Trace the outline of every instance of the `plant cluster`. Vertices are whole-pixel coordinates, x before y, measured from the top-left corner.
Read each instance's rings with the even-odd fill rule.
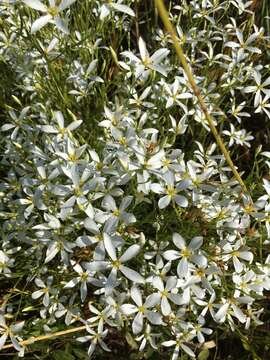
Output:
[[[266,56],[269,52],[269,38],[262,27],[256,25],[252,0],[216,0],[168,1],[169,14],[207,108],[250,192],[243,191],[215,142],[197,97],[175,53],[171,37],[164,29],[153,3],[134,0],[108,2],[84,0],[41,1],[37,0],[7,1],[0,4],[0,65],[6,90],[0,94],[2,109],[0,207],[1,231],[0,268],[1,289],[0,318],[0,348],[4,352],[9,341],[22,357],[28,353],[24,341],[32,337],[84,326],[76,340],[81,343],[88,342],[88,356],[111,351],[111,338],[117,333],[143,356],[162,353],[174,360],[181,358],[207,359],[217,329],[235,332],[246,341],[245,331],[262,325],[265,297],[270,288],[270,184],[269,180],[270,156],[267,145],[270,116],[270,74]]]

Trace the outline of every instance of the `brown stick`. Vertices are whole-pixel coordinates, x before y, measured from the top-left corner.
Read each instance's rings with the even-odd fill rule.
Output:
[[[36,342],[45,340],[56,337],[57,336],[61,336],[72,333],[78,332],[86,329],[86,325],[82,326],[65,330],[61,331],[60,331],[46,335],[39,336],[37,337],[32,337],[26,340],[19,342],[20,345],[25,346]],[[4,346],[3,347],[2,349],[12,348],[13,346],[12,344],[8,344]]]

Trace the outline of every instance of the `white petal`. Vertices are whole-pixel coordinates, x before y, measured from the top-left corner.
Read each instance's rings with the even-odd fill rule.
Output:
[[[165,297],[163,296],[161,300],[161,307],[162,313],[164,316],[168,316],[171,312],[171,307],[168,301],[167,297]]]
[[[200,248],[202,246],[203,242],[203,237],[199,236],[198,237],[194,237],[191,241],[188,246],[188,248],[192,250],[196,250]]]
[[[79,247],[84,247],[92,245],[92,244],[96,242],[92,240],[94,239],[93,238],[89,236],[83,235],[85,236],[79,236],[76,240],[76,245]]]
[[[252,262],[253,258],[253,254],[251,252],[247,251],[240,251],[239,258],[241,258],[247,261]]]
[[[233,256],[233,261],[234,267],[236,272],[239,273],[243,270],[243,265],[240,261],[236,256]]]
[[[153,185],[152,183],[150,187],[151,191],[153,191],[155,193],[160,194],[164,193],[165,189],[161,185],[157,183],[153,183]]]
[[[140,246],[136,244],[130,246],[123,254],[120,258],[120,262],[124,262],[128,261],[134,257],[138,254],[140,250]]]
[[[82,121],[83,120],[80,120],[72,122],[69,126],[68,124],[67,130],[73,131],[74,130],[81,125]]]
[[[188,202],[187,198],[181,195],[175,195],[173,199],[174,199],[174,200],[177,204],[179,206],[184,208],[188,206]]]
[[[168,250],[164,252],[163,257],[167,260],[171,261],[174,260],[179,259],[180,255],[181,254],[177,251],[173,250]]]
[[[99,234],[99,229],[97,225],[94,221],[94,220],[88,217],[84,221],[84,227],[88,230],[94,234]]]
[[[110,6],[116,10],[121,12],[124,13],[125,13],[131,16],[135,16],[135,14],[133,10],[129,7],[125,5],[115,3],[111,3]]]
[[[165,49],[161,49],[157,50],[151,57],[151,60],[156,64],[160,63],[169,53],[170,52],[169,50],[164,48]]]
[[[44,12],[47,12],[47,8],[41,1],[37,0],[23,0],[24,3],[28,6],[36,10]]]
[[[117,260],[116,259],[116,254],[114,246],[112,243],[110,236],[108,234],[104,233],[104,245],[107,252],[113,261]]]
[[[167,195],[163,197],[158,201],[158,205],[160,209],[163,209],[168,206],[171,200],[171,197],[168,195]]]
[[[132,329],[134,334],[137,334],[141,332],[143,328],[143,315],[140,311],[135,317],[132,324]]]
[[[77,278],[75,278],[71,280],[63,287],[66,288],[72,288],[79,283],[79,279]]]
[[[153,307],[158,304],[160,303],[161,296],[160,293],[154,293],[150,295],[146,298],[145,304],[144,302],[144,307],[149,308]]]
[[[107,296],[112,293],[113,288],[117,285],[117,269],[115,268],[113,268],[110,273],[107,279],[105,286],[105,296]]]
[[[173,241],[176,247],[180,249],[184,249],[186,245],[184,238],[179,234],[178,233],[174,233],[173,236]]]
[[[234,304],[232,304],[232,307],[234,314],[241,323],[244,323],[246,321],[246,317],[240,308],[239,308]]]
[[[186,258],[182,258],[179,263],[177,267],[177,273],[180,278],[182,277],[186,277],[188,273],[188,262]]]
[[[166,282],[166,290],[170,290],[169,291],[176,287],[177,282],[177,278],[173,276],[172,276],[168,277],[168,278]]]
[[[227,304],[226,302],[225,304],[221,306],[221,307],[215,315],[215,319],[218,321],[220,321],[226,316],[229,306],[228,302]]]
[[[56,26],[58,29],[66,34],[69,34],[69,31],[66,21],[58,16],[54,18],[54,22]]]
[[[33,299],[36,299],[42,296],[44,293],[42,290],[38,290],[38,291],[33,292],[31,296]]]
[[[169,299],[174,303],[178,305],[181,305],[182,303],[182,296],[179,294],[170,293],[168,296]]]
[[[107,210],[110,211],[115,211],[117,209],[116,204],[114,198],[110,195],[106,195],[103,200],[101,206]]]
[[[11,324],[11,329],[13,333],[17,333],[21,331],[25,323],[26,322],[22,321],[21,322],[13,324],[12,326]]]
[[[170,340],[168,341],[162,342],[162,345],[166,347],[170,347],[175,345],[176,343],[176,341],[174,340]]]
[[[71,6],[76,0],[62,0],[58,8],[59,10],[60,11],[61,11]]]
[[[136,313],[138,310],[136,306],[131,304],[122,304],[120,308],[122,312],[126,315],[130,315]]]
[[[58,131],[54,126],[48,125],[41,125],[36,127],[39,127],[37,128],[46,133],[57,134],[58,132]]]
[[[134,287],[131,288],[131,297],[138,307],[141,306],[142,306],[142,298],[141,293],[138,288],[134,286]]]
[[[155,276],[153,279],[153,286],[159,290],[159,291],[163,291],[164,290],[164,286],[163,282],[159,276]]]
[[[49,246],[46,252],[46,256],[45,263],[47,263],[51,261],[56,255],[59,251],[59,249],[57,245],[59,244],[56,243],[54,243],[50,245]]]
[[[22,345],[21,347],[18,341],[13,335],[14,334],[10,334],[10,339],[14,348],[18,351],[20,352],[22,349]]]
[[[83,265],[87,270],[92,271],[99,271],[104,270],[108,267],[109,263],[108,261],[94,261],[87,263],[83,263]]]
[[[138,43],[140,53],[142,60],[144,60],[148,58],[149,56],[149,54],[146,48],[146,45],[143,39],[140,36]]]
[[[130,280],[139,283],[144,283],[144,278],[137,272],[125,266],[121,265],[119,269],[124,275],[126,277]]]
[[[16,126],[12,124],[6,124],[1,127],[1,131],[7,131],[14,128]]]
[[[43,16],[38,19],[32,24],[31,31],[32,34],[36,32],[46,25],[52,18],[52,16],[50,15],[46,15],[44,16]]]
[[[157,312],[151,311],[147,311],[146,314],[146,316],[149,321],[150,322],[155,325],[162,325],[163,323],[161,314]]]
[[[4,333],[0,338],[0,350],[1,350],[5,343],[7,339],[7,335]]]
[[[194,352],[187,346],[186,345],[181,343],[180,346],[190,357],[195,358],[196,356]]]
[[[127,208],[131,203],[133,199],[133,196],[126,196],[121,202],[121,204],[119,208],[120,212],[121,212]]]

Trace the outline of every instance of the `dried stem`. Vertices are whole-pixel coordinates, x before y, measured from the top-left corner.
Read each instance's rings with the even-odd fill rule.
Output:
[[[174,28],[170,20],[169,21],[169,16],[164,4],[163,0],[155,0],[158,11],[166,29],[171,35],[176,52],[179,59],[193,91],[198,100],[200,107],[204,114],[210,128],[215,138],[217,143],[221,150],[223,154],[235,177],[241,186],[244,193],[248,192],[247,188],[235,166],[234,165],[229,153],[224,144],[215,126],[213,119],[208,110],[205,102],[197,85],[193,76],[191,68],[187,62],[184,52],[180,44],[180,40],[178,38]]]
[[[61,331],[60,331],[46,335],[44,335],[36,337],[32,337],[26,340],[19,342],[20,345],[25,346],[36,342],[45,340],[59,336],[67,335],[68,334],[78,332],[86,329],[86,328],[85,324],[84,326],[77,327]],[[4,346],[3,347],[2,349],[12,348],[13,346],[12,344],[8,344]]]

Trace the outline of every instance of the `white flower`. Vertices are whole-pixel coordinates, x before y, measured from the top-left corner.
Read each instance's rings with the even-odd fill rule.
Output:
[[[4,251],[0,250],[0,274],[3,273],[6,277],[10,277],[11,271],[9,268],[14,266],[14,262],[15,260],[8,257],[6,253]]]
[[[166,185],[167,186],[163,186],[159,184],[161,183],[153,183],[150,187],[152,191],[158,194],[167,194],[159,200],[158,205],[160,209],[167,207],[170,203],[172,201],[174,205],[175,203],[179,206],[184,208],[188,206],[188,201],[186,197],[182,195],[178,195],[178,192],[188,188],[191,183],[189,180],[184,180],[180,182],[177,184],[175,184],[175,177],[173,173],[169,171],[166,172],[166,173],[162,175],[162,180],[164,180]]]
[[[20,356],[23,356],[24,352],[24,348],[19,343],[22,339],[18,337],[17,333],[21,332],[22,329],[24,325],[24,321],[12,324],[9,327],[6,323],[5,318],[3,314],[0,314],[0,350],[2,349],[8,337],[10,337],[12,344],[17,351],[19,351]]]
[[[223,247],[224,253],[223,257],[223,261],[227,261],[232,258],[234,267],[236,272],[239,273],[244,269],[244,265],[243,264],[239,259],[247,261],[252,264],[253,259],[253,255],[251,251],[247,251],[249,250],[249,248],[242,245],[240,241],[237,241],[235,245],[233,246],[228,243]]]
[[[171,312],[172,311],[171,306],[168,300],[168,299],[174,303],[174,304],[181,305],[181,303],[182,297],[178,294],[177,293],[176,284],[177,286],[177,278],[172,276],[167,278],[165,288],[163,282],[160,277],[157,276],[153,278],[152,282],[154,287],[159,290],[157,293],[152,293],[154,294],[149,295],[149,301],[151,301],[154,305],[161,304],[161,309],[162,313],[164,316],[168,316]]]
[[[206,321],[205,321],[204,317],[200,316],[199,315],[198,322],[198,323],[194,325],[194,330],[192,330],[190,331],[195,333],[198,340],[201,344],[205,342],[205,339],[204,334],[209,335],[213,333],[213,330],[208,328],[205,328],[204,326]]]
[[[192,94],[186,91],[183,91],[183,88],[180,87],[180,81],[177,77],[172,85],[169,85],[165,82],[164,87],[168,95],[169,95],[166,104],[166,108],[169,108],[175,104],[180,106],[186,112],[187,112],[187,108],[181,100],[184,100],[192,98],[193,96]]]
[[[260,113],[265,112],[265,113],[270,120],[270,103],[269,98],[270,100],[270,93],[263,98],[260,94],[258,105],[255,111],[255,113]]]
[[[50,303],[50,296],[49,294],[51,290],[51,286],[53,281],[53,277],[51,276],[50,275],[47,279],[47,283],[45,286],[45,284],[41,279],[37,278],[35,280],[35,284],[42,290],[38,290],[32,293],[32,297],[33,299],[37,299],[41,297],[43,297],[43,305],[46,307],[48,307]]]
[[[106,294],[110,294],[112,290],[117,284],[117,272],[120,271],[125,277],[134,282],[140,283],[144,283],[144,279],[138,272],[122,264],[127,262],[138,254],[140,250],[140,246],[136,244],[132,245],[118,258],[116,254],[116,250],[109,235],[104,233],[104,243],[106,251],[110,257],[110,261],[93,261],[88,263],[84,263],[83,266],[90,271],[97,271],[104,270],[111,267],[111,271],[105,285],[105,290]]]
[[[268,77],[263,83],[261,73],[255,70],[254,71],[254,77],[256,84],[255,86],[248,86],[243,89],[244,92],[247,93],[254,93],[255,91],[254,106],[254,107],[258,107],[261,100],[261,95],[262,91],[265,95],[269,96],[270,94],[270,89],[266,89],[266,87],[270,85],[270,77]]]
[[[127,51],[122,52],[122,55],[130,59],[131,62],[135,64],[135,74],[136,78],[142,77],[146,79],[151,71],[156,71],[164,76],[168,76],[167,75],[168,70],[164,67],[159,64],[169,55],[169,50],[165,48],[157,50],[154,54],[150,56],[145,44],[144,40],[140,36],[138,43],[141,59],[140,59],[131,52]]]
[[[82,342],[90,341],[91,342],[90,346],[88,350],[88,356],[91,357],[94,352],[97,345],[97,344],[101,346],[102,349],[108,352],[110,352],[111,351],[104,342],[103,338],[107,337],[108,329],[103,330],[103,323],[99,321],[97,331],[93,330],[86,322],[86,329],[87,331],[90,335],[83,336],[76,339],[77,341]]]
[[[226,317],[231,317],[231,315],[232,315],[237,318],[240,322],[241,323],[245,323],[246,321],[246,316],[243,312],[238,305],[236,301],[234,301],[226,300],[220,307],[218,311],[216,313],[214,318],[216,322],[224,322],[226,319]]]
[[[55,111],[54,114],[54,120],[56,120],[57,124],[57,126],[53,125],[38,125],[37,128],[44,132],[48,134],[58,134],[60,138],[65,137],[66,139],[69,135],[70,137],[71,132],[78,128],[81,124],[83,120],[75,120],[66,127],[65,126],[64,121],[64,117],[61,111]]]
[[[171,340],[165,341],[162,344],[163,346],[168,347],[175,346],[171,360],[177,360],[179,355],[179,351],[182,350],[190,356],[190,357],[195,358],[196,356],[194,352],[191,349],[186,343],[194,337],[194,334],[189,333],[188,335],[184,335],[183,333],[178,331],[175,328],[173,336],[175,336],[175,340]]]
[[[39,0],[22,0],[26,5],[34,9],[46,14],[41,17],[35,21],[32,25],[31,29],[31,33],[35,33],[47,24],[50,23],[54,23],[59,30],[67,34],[70,34],[65,20],[60,17],[59,13],[71,6],[76,0],[62,0],[59,4],[53,0],[49,0],[49,6],[47,6]]]
[[[144,350],[146,345],[148,341],[149,343],[153,349],[158,350],[158,348],[156,344],[156,337],[157,339],[162,335],[159,333],[153,333],[150,325],[148,324],[147,323],[144,333],[136,338],[136,341],[141,341],[140,348],[139,346],[139,351],[143,351]]]
[[[143,304],[142,297],[141,293],[138,288],[134,286],[130,292],[131,297],[137,306],[130,304],[124,304],[121,306],[121,310],[125,315],[129,315],[137,313],[132,323],[132,329],[134,334],[140,333],[143,329],[143,319],[146,318],[151,324],[159,325],[163,324],[162,317],[158,312],[152,311],[148,309],[155,305],[150,295]]]
[[[175,245],[181,251],[172,250],[168,250],[164,252],[164,259],[171,261],[181,259],[178,264],[177,269],[177,273],[180,278],[187,276],[189,271],[189,261],[194,263],[199,266],[203,266],[207,259],[202,255],[196,254],[197,250],[202,246],[203,242],[203,238],[198,236],[199,237],[194,237],[187,246],[186,243],[182,236],[177,233],[173,233],[173,241]]]
[[[243,34],[239,29],[236,29],[236,35],[239,42],[230,41],[225,44],[225,46],[235,49],[240,49],[238,50],[240,54],[243,54],[246,49],[249,52],[254,53],[261,54],[261,50],[258,48],[250,45],[258,38],[259,34],[258,33],[254,33],[249,36],[246,41],[244,41]]]
[[[77,264],[73,261],[70,263],[73,265],[73,269],[79,274],[79,276],[70,280],[64,287],[65,288],[72,288],[78,284],[79,282],[80,284],[80,288],[81,300],[84,302],[86,298],[87,294],[87,283],[89,283],[93,274],[88,271],[83,271],[82,267],[78,264]]]
[[[100,9],[100,19],[103,20],[110,14],[111,10],[118,11],[131,16],[134,17],[135,15],[134,11],[128,6],[121,3],[121,0],[117,2],[113,2],[111,1],[107,4],[103,4]]]
[[[249,133],[247,133],[246,129],[244,129],[236,130],[233,125],[234,124],[230,124],[230,131],[226,130],[223,131],[223,134],[229,136],[230,138],[229,145],[227,146],[231,147],[234,143],[244,146],[250,147],[250,145],[249,141],[253,140],[255,138]]]

